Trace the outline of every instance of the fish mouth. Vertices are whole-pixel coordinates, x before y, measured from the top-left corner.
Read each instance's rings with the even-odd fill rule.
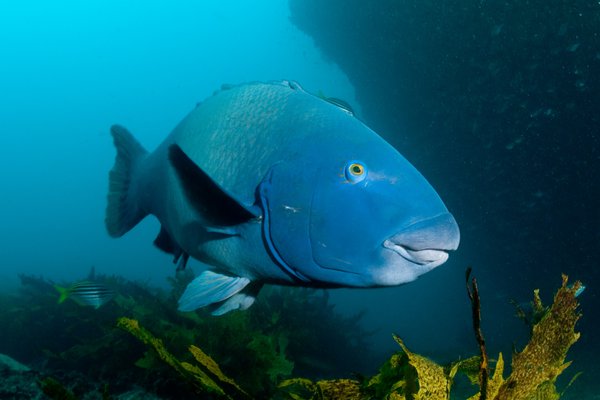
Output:
[[[411,263],[421,266],[426,266],[430,269],[442,264],[448,260],[450,251],[456,250],[459,244],[460,238],[460,233],[454,217],[449,213],[443,213],[436,216],[416,222],[406,227],[399,232],[384,240],[383,247],[392,251]]]
[[[448,251],[440,249],[425,249],[417,250],[395,243],[388,239],[383,242],[383,247],[393,251],[409,262],[419,265],[427,265],[433,268],[446,262],[449,256]]]

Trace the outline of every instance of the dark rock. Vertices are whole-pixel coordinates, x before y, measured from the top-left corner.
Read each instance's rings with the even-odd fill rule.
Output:
[[[26,366],[6,355],[0,354],[0,399],[13,400],[34,400],[46,398],[37,383],[40,375],[36,372],[31,370]]]
[[[0,354],[0,371],[5,372],[3,371],[16,372],[26,372],[30,371],[30,368],[24,365],[10,357],[4,354]]]

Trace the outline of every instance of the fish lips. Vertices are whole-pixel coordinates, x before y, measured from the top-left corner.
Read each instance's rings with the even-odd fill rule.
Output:
[[[392,251],[411,263],[425,268],[430,270],[446,262],[449,256],[449,251],[457,250],[460,240],[460,233],[456,222],[453,216],[449,213],[444,213],[437,216],[414,223],[383,241],[383,247]]]
[[[383,247],[393,251],[408,261],[418,265],[426,265],[433,268],[446,262],[449,256],[448,251],[445,250],[433,249],[413,250],[395,243],[388,239],[383,242]]]
[[[388,239],[383,242],[383,247],[391,250],[397,253],[408,261],[416,264],[423,265],[433,263],[438,263],[438,265],[444,263],[448,258],[448,252],[445,250],[433,249],[413,250],[395,243]]]

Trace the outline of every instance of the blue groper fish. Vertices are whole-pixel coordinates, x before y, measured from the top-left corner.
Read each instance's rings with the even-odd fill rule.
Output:
[[[206,266],[205,270],[189,284],[179,302],[179,309],[186,312],[212,304],[215,315],[250,307],[264,283],[326,288],[395,286],[406,283],[444,263],[459,244],[459,230],[456,222],[430,184],[402,155],[354,116],[349,109],[306,92],[297,83],[285,81],[227,86],[197,106],[172,132],[154,152],[148,153],[124,127],[114,125],[111,131],[117,151],[115,165],[110,172],[106,227],[112,237],[122,236],[149,214],[156,216],[162,226],[154,245],[173,255],[181,270],[191,256]]]

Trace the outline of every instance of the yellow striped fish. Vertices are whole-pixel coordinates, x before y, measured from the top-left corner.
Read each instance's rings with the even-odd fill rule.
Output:
[[[90,281],[80,281],[68,287],[54,286],[60,295],[58,301],[59,304],[70,298],[77,303],[83,306],[91,306],[97,309],[111,300],[116,294],[114,290],[101,283]]]

